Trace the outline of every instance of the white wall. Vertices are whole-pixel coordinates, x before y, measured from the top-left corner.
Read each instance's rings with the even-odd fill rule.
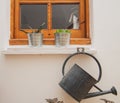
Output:
[[[76,101],[74,100],[63,91],[58,85],[58,84],[62,77],[61,71],[61,67],[63,63],[63,62],[68,55],[12,55],[7,56],[1,55],[0,56],[0,103],[46,103],[45,99],[47,98],[51,98],[58,97],[59,100],[62,100],[66,103],[76,103]],[[120,89],[120,63],[119,65],[120,57],[120,45],[119,47],[120,41],[120,19],[119,21],[120,15],[119,11],[120,7],[120,0],[92,0],[91,3],[91,11],[92,35],[94,48],[98,51],[95,55],[100,61],[102,66],[103,72],[102,79],[98,85],[98,86],[104,90],[108,90],[113,86],[117,87],[118,92],[118,96],[115,96],[111,94],[106,95],[88,99],[81,101],[81,103],[97,103],[95,102],[103,103],[103,101],[100,101],[100,98],[105,98],[115,102],[115,103],[119,103],[120,101],[120,93],[119,95]],[[1,50],[6,46],[8,45],[9,31],[10,4],[10,0],[3,0],[0,4],[0,50]],[[93,63],[87,59],[80,57],[84,60],[82,62],[81,60],[81,65],[85,65],[85,66],[93,75],[97,76],[97,70]],[[73,61],[72,64],[74,64]],[[95,68],[95,70],[92,69]],[[94,91],[96,91],[95,88]]]

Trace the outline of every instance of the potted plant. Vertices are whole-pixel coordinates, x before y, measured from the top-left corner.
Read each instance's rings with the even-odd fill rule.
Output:
[[[33,30],[31,26],[27,26],[33,31],[31,32],[27,32],[24,30],[20,30],[23,32],[27,34],[28,38],[28,45],[31,46],[41,46],[43,43],[43,34],[41,32],[42,28],[45,23],[42,23],[39,27],[38,29]]]
[[[67,29],[57,29],[55,33],[55,45],[59,47],[60,46],[68,46],[70,43],[70,39],[71,31]]]

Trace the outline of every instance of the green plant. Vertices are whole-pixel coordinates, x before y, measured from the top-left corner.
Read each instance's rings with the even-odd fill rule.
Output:
[[[22,29],[19,31],[21,31],[27,34],[28,33],[37,33],[41,32],[41,29],[42,31],[44,24],[45,26],[45,22],[41,24],[38,28],[34,30],[31,26],[28,25],[28,28],[32,30],[32,32],[28,32]]]
[[[55,38],[55,42],[56,46],[59,46],[57,47],[62,46],[66,46],[70,44],[70,39],[71,31],[67,29],[57,29],[54,36]]]
[[[55,33],[71,33],[71,31],[67,29],[57,29]]]

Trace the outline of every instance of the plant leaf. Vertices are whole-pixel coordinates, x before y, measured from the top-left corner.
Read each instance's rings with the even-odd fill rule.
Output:
[[[49,103],[57,103],[58,99],[56,98],[52,98],[54,99],[47,99],[45,100]]]

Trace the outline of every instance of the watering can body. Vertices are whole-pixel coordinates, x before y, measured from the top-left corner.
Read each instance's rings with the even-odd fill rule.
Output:
[[[93,86],[93,85],[97,83],[97,81],[90,75],[86,72],[79,66],[76,64],[75,63],[68,73],[64,76],[62,80],[59,84],[62,88],[66,91],[74,98],[78,101],[79,101],[85,97]]]
[[[78,53],[75,53],[69,56],[65,61],[63,65],[62,70],[63,77],[59,84],[60,86],[61,87],[71,96],[76,100],[80,102],[83,99],[97,96],[105,94],[112,93],[116,95],[117,95],[117,92],[115,88],[114,87],[110,90],[106,91],[103,91],[94,84],[98,83],[100,81],[102,73],[101,66],[99,62],[93,55],[83,52],[81,53],[82,52]],[[64,72],[65,66],[69,59],[75,55],[79,55],[78,54],[83,54],[91,57],[97,62],[99,69],[99,75],[97,80],[94,78],[88,73],[78,65],[76,64],[74,64],[68,72],[64,75]],[[100,92],[88,93],[93,86],[97,88]]]

